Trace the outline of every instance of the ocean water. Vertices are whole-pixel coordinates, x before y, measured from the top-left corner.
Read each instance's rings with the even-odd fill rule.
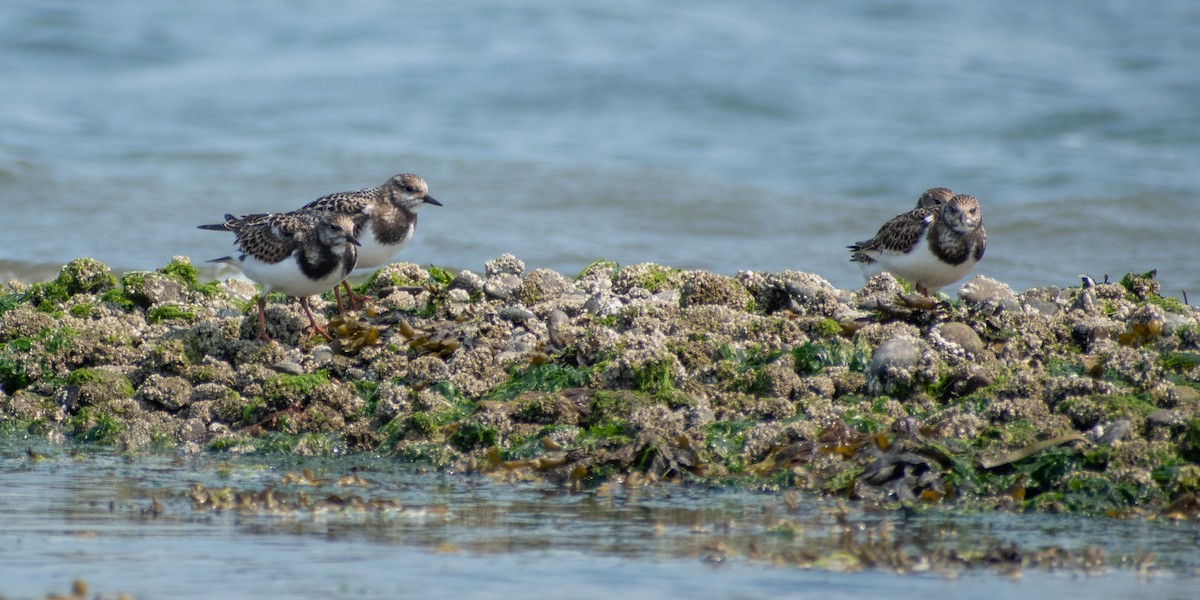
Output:
[[[859,271],[847,261],[846,245],[865,238],[929,187],[944,186],[980,197],[991,244],[977,271],[1021,289],[1157,269],[1166,294],[1200,296],[1200,76],[1200,5],[1190,0],[1066,0],[1050,3],[899,2],[801,3],[778,0],[659,2],[616,0],[553,3],[525,0],[412,3],[366,0],[336,7],[312,0],[163,3],[140,1],[9,0],[0,5],[0,172],[0,279],[47,280],[71,257],[94,256],[118,270],[155,268],[182,254],[198,263],[230,252],[230,237],[194,228],[232,213],[291,209],[327,193],[375,186],[396,172],[419,172],[445,207],[425,207],[416,238],[398,260],[481,271],[485,261],[509,251],[533,267],[574,274],[596,258],[733,272],[794,269],[816,273],[842,288],[862,285]]]

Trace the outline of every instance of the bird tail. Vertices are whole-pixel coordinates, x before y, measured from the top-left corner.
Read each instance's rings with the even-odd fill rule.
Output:
[[[225,221],[223,223],[215,224],[207,224],[199,225],[197,229],[221,231],[234,231],[238,225],[245,220],[245,217],[239,219],[231,214],[226,213],[224,216]]]
[[[245,224],[249,222],[269,215],[266,213],[261,213],[246,215],[238,217],[228,213],[224,215],[225,222],[218,224],[209,224],[199,225],[197,229],[221,231],[236,231]]]

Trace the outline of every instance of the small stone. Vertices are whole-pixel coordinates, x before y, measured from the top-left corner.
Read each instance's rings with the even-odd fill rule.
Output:
[[[969,326],[960,322],[949,322],[940,324],[932,330],[933,336],[948,344],[956,346],[970,359],[977,358],[983,354],[985,347],[979,335]]]
[[[574,283],[550,269],[537,269],[527,274],[523,281],[520,293],[522,301],[531,305],[556,299],[575,288]]]
[[[121,282],[126,294],[133,300],[142,306],[149,307],[164,304],[180,304],[184,302],[187,291],[184,285],[160,273],[151,271],[136,271],[124,273],[121,277]]]
[[[1074,309],[1079,310],[1086,314],[1096,314],[1100,312],[1097,307],[1097,295],[1095,285],[1082,288],[1073,304]]]
[[[877,395],[895,393],[909,386],[913,379],[914,371],[920,362],[923,350],[923,341],[908,335],[899,335],[885,341],[877,348],[867,369],[868,390]]]
[[[1198,326],[1196,319],[1188,316],[1167,312],[1162,313],[1162,333],[1167,336],[1172,336],[1196,330]]]
[[[1119,442],[1128,436],[1132,431],[1132,424],[1130,420],[1126,419],[1121,419],[1104,426],[1097,426],[1097,433],[1096,444],[1110,446]]]
[[[448,289],[453,290],[462,290],[466,292],[470,295],[479,294],[483,292],[485,284],[485,280],[477,274],[467,270],[462,270],[455,277],[448,285]]]
[[[549,312],[546,318],[548,332],[551,342],[557,345],[561,345],[563,340],[564,330],[570,323],[570,317],[564,312],[558,309],[554,309]]]
[[[1015,294],[1009,286],[996,280],[983,276],[976,276],[961,287],[958,292],[959,298],[965,302],[977,305],[981,308],[991,312],[996,312],[1012,310],[1020,310],[1020,305]]]
[[[1161,289],[1161,284],[1156,278],[1157,272],[1154,270],[1143,274],[1128,273],[1120,282],[1134,297],[1137,301],[1144,301],[1150,298],[1159,297]]]
[[[1026,312],[1047,316],[1054,316],[1059,312],[1059,308],[1057,304],[1046,300],[1036,299],[1027,299],[1024,304]]]
[[[627,294],[636,289],[642,289],[652,294],[657,293],[677,285],[679,280],[679,272],[674,269],[653,263],[641,263],[624,267],[612,277],[613,289],[619,294]]]
[[[526,321],[535,319],[536,315],[526,307],[520,304],[513,304],[502,307],[497,313],[500,318],[516,323],[523,323]]]
[[[1184,420],[1181,414],[1177,410],[1163,409],[1159,409],[1146,416],[1146,425],[1149,427],[1171,427],[1184,424]]]
[[[601,317],[615,314],[621,309],[622,305],[620,301],[614,296],[607,292],[598,292],[591,295],[584,304],[583,310],[590,314]]]
[[[903,293],[903,288],[897,279],[891,274],[887,272],[883,272],[870,278],[864,287],[857,291],[854,295],[854,304],[857,308],[871,310],[881,305],[893,304],[896,298]]]
[[[421,384],[432,384],[449,379],[450,375],[449,370],[445,362],[434,356],[423,356],[409,363],[408,372],[405,379],[408,384],[414,386]]]
[[[745,309],[749,303],[752,297],[735,279],[702,271],[691,271],[683,274],[683,284],[681,290],[681,303],[684,307],[703,305],[720,305],[738,309]]]
[[[606,291],[612,288],[613,281],[619,270],[617,263],[607,260],[597,260],[586,267],[576,278],[576,285],[590,293],[602,290]]]
[[[1200,392],[1192,387],[1184,385],[1174,386],[1171,392],[1175,405],[1195,411],[1200,408]]]
[[[1071,329],[1073,339],[1083,347],[1085,352],[1094,352],[1105,343],[1116,338],[1123,328],[1120,324],[1103,317],[1097,317],[1080,321],[1074,324]]]
[[[333,359],[334,355],[330,347],[323,345],[312,350],[311,355],[313,363],[318,367],[322,367],[330,363]]]
[[[517,275],[509,273],[500,273],[493,276],[489,276],[485,284],[484,289],[485,293],[490,297],[503,301],[507,301],[513,298],[521,288],[522,284],[521,280]]]
[[[373,278],[370,287],[370,292],[382,296],[388,295],[397,288],[401,288],[417,286],[423,286],[430,278],[429,272],[414,263],[399,262],[390,264],[379,270]]]
[[[0,340],[6,341],[19,338],[28,338],[34,336],[39,332],[55,326],[56,322],[54,318],[48,314],[43,312],[24,307],[0,313]]]
[[[273,369],[279,372],[292,375],[299,375],[304,374],[305,371],[301,365],[295,361],[291,360],[283,360],[285,361],[280,361],[272,365]]]
[[[134,396],[137,400],[158,405],[171,410],[178,410],[188,405],[191,400],[193,389],[191,384],[183,378],[175,376],[163,376],[156,373],[150,375],[138,388]]]
[[[513,255],[506,253],[495,259],[485,262],[485,272],[488,280],[497,275],[506,274],[519,276],[525,272],[525,264]]]
[[[787,271],[777,276],[772,276],[767,279],[782,282],[782,288],[786,293],[789,301],[788,307],[799,314],[818,316],[831,317],[847,308],[839,299],[835,288],[829,283],[816,275],[791,271]]]

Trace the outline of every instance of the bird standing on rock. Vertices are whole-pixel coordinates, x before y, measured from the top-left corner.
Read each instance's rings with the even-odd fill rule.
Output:
[[[939,204],[932,197],[928,201],[932,206],[922,207],[923,195],[916,209],[897,216],[887,222],[872,239],[859,242],[849,247],[852,252],[851,261],[859,263],[866,279],[885,271],[912,282],[918,292],[926,296],[963,278],[983,256],[986,248],[986,232],[983,225],[981,208],[975,196],[957,194]],[[929,193],[943,188],[935,188],[925,193]]]
[[[393,176],[381,186],[354,191],[335,193],[316,199],[299,210],[328,214],[345,215],[354,222],[353,235],[363,243],[359,249],[358,268],[374,268],[386,264],[407,245],[413,236],[418,218],[418,211],[423,204],[443,205],[429,194],[426,182],[418,175],[406,173]],[[342,281],[352,304],[361,303],[365,298],[354,293],[347,282]],[[338,293],[339,308],[342,301]]]
[[[331,340],[330,334],[316,323],[307,298],[341,284],[356,266],[358,259],[356,247],[361,245],[352,233],[354,224],[347,215],[298,211],[289,213],[260,214],[237,217],[227,214],[224,223],[201,225],[201,229],[230,231],[235,233],[235,242],[241,254],[207,261],[237,265],[246,276],[263,286],[258,302],[258,340],[268,341],[265,326],[265,303],[268,292],[279,292],[298,299],[310,321],[309,337],[316,332]]]

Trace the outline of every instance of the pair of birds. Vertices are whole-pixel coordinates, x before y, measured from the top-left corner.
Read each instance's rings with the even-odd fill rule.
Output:
[[[912,282],[919,293],[925,296],[963,278],[983,256],[986,248],[986,233],[978,200],[971,195],[955,194],[950,190],[941,187],[928,189],[919,198],[915,209],[892,218],[881,227],[874,238],[849,246],[852,253],[851,261],[861,265],[865,280],[885,271]]]
[[[330,337],[316,322],[306,298],[332,288],[341,307],[339,287],[344,285],[352,304],[357,298],[344,279],[356,268],[380,267],[401,251],[414,234],[419,208],[424,204],[442,205],[428,193],[427,183],[415,174],[398,174],[379,187],[324,196],[293,212],[234,216],[226,213],[224,223],[201,225],[200,229],[232,231],[241,254],[208,261],[234,264],[265,289],[258,301],[258,338],[266,341],[265,300],[267,292],[276,291],[298,298],[310,322],[311,331]],[[927,295],[963,278],[983,256],[986,246],[986,235],[977,198],[934,187],[921,194],[915,209],[897,216],[885,223],[873,238],[850,246],[852,262],[860,264],[866,279],[885,271],[913,282],[918,292]]]
[[[258,300],[258,340],[268,340],[265,325],[265,304],[267,292],[278,292],[298,298],[310,322],[310,330],[332,339],[328,332],[317,324],[309,306],[308,297],[333,288],[340,308],[342,303],[338,287],[345,286],[351,304],[360,300],[345,281],[354,268],[374,268],[389,262],[411,239],[416,227],[419,208],[424,204],[443,205],[429,194],[426,182],[415,174],[397,174],[380,186],[356,191],[336,193],[321,197],[292,212],[254,214],[237,217],[226,213],[224,223],[200,225],[200,229],[234,232],[239,254],[211,260],[239,266],[246,276],[262,285],[264,289]]]

